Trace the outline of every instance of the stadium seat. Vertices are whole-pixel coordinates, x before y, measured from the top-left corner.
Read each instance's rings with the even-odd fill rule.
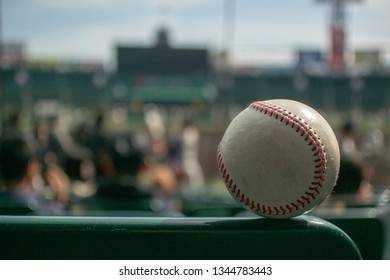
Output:
[[[238,260],[255,259],[361,259],[360,253],[354,242],[339,228],[322,219],[311,216],[301,216],[296,218],[284,220],[272,220],[258,217],[254,218],[167,218],[151,217],[147,218],[103,217],[56,217],[0,216],[0,259],[121,259],[179,259],[184,260],[199,259],[203,260],[212,259],[234,259]]]
[[[372,260],[377,260],[386,259],[386,253],[386,243],[389,238],[387,231],[387,227],[385,223],[386,215],[380,215],[380,208],[368,207],[363,208],[347,208],[343,210],[337,209],[319,209],[313,213],[313,214],[322,218],[337,226],[349,235],[358,247],[363,259]]]

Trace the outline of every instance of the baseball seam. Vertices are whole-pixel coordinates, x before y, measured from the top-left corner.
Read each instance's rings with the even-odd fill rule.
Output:
[[[264,102],[254,102],[248,107],[251,109],[275,119],[288,126],[301,136],[304,141],[307,142],[311,150],[314,162],[315,168],[311,182],[304,193],[294,201],[284,205],[272,206],[261,204],[253,200],[244,193],[236,184],[229,174],[224,164],[221,152],[221,144],[218,145],[217,154],[217,162],[218,168],[224,180],[225,185],[234,196],[242,203],[249,208],[261,214],[274,215],[283,215],[292,213],[302,209],[316,199],[316,198],[323,186],[327,168],[327,159],[324,146],[320,138],[317,134],[303,119],[280,107]]]

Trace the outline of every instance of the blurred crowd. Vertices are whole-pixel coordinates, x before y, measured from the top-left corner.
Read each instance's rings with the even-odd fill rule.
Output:
[[[204,175],[198,158],[200,134],[190,115],[184,115],[178,127],[168,133],[163,113],[159,107],[151,104],[144,108],[144,126],[141,132],[135,134],[129,131],[109,132],[105,128],[105,114],[97,112],[94,121],[80,123],[75,127],[71,127],[64,116],[60,115],[50,118],[36,118],[32,129],[20,129],[19,113],[11,114],[2,122],[0,133],[0,212],[12,214],[41,214],[50,215],[81,214],[105,211],[138,211],[138,215],[154,212],[175,215],[177,208],[173,199],[179,191],[179,185],[195,191],[204,187]]]
[[[203,167],[200,161],[202,135],[194,120],[194,116],[184,110],[180,116],[175,118],[176,122],[167,127],[166,115],[161,108],[153,104],[143,106],[143,127],[133,131],[121,130],[116,132],[107,130],[106,115],[96,111],[93,120],[70,125],[67,116],[59,113],[53,117],[40,118],[36,116],[30,129],[22,128],[20,124],[20,114],[16,112],[3,119],[0,128],[0,214],[88,215],[106,214],[110,210],[112,215],[129,214],[142,216],[157,213],[164,215],[183,215],[183,198],[175,199],[185,191],[195,196],[204,193],[209,183],[205,178]],[[341,152],[341,162],[339,178],[332,194],[323,206],[345,207],[349,205],[371,205],[378,204],[377,193],[389,190],[385,179],[378,185],[378,167],[382,167],[382,173],[387,173],[385,166],[390,160],[386,134],[378,128],[362,133],[358,124],[351,119],[347,119],[335,129]],[[209,204],[231,207],[231,201],[213,200]],[[207,204],[203,196],[198,202]],[[207,155],[214,162],[215,154]],[[222,135],[215,133],[219,140]]]
[[[386,204],[389,198],[388,194],[389,185],[387,178],[389,163],[389,145],[385,131],[381,129],[378,125],[374,128],[363,131],[361,124],[352,118],[348,117],[340,123],[340,125],[336,131],[336,136],[339,144],[340,152],[340,168],[338,180],[333,192],[333,195],[329,197],[328,201],[332,206],[344,208],[350,206],[377,206],[380,204]],[[381,194],[387,193],[385,197]],[[324,203],[327,208],[329,204]]]

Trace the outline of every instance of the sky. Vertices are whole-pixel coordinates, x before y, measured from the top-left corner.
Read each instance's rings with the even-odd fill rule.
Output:
[[[115,62],[115,46],[123,45],[151,46],[155,40],[155,31],[164,25],[170,31],[170,42],[172,47],[204,47],[215,53],[223,49],[229,49],[231,63],[240,66],[288,65],[294,62],[294,51],[301,49],[326,51],[329,45],[330,5],[311,0],[148,0],[138,1],[113,0],[1,0],[1,40],[5,42],[22,42],[25,46],[27,57],[38,59],[91,60],[102,61],[106,66]],[[388,65],[390,60],[390,0],[362,0],[361,2],[348,4],[346,10],[347,52],[364,49],[380,49]],[[225,13],[227,7],[234,7],[229,9],[230,13]]]

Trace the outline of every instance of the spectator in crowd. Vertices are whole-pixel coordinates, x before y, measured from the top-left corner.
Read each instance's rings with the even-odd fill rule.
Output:
[[[113,140],[113,144],[107,151],[107,155],[112,165],[112,173],[107,174],[104,179],[100,180],[97,189],[96,197],[101,197],[119,199],[135,199],[138,197],[143,197],[148,195],[138,188],[137,183],[137,176],[143,163],[143,154],[132,146],[131,141],[126,137],[119,137]]]
[[[188,183],[189,187],[193,190],[198,190],[204,188],[204,176],[203,171],[201,165],[199,161],[199,149],[200,137],[198,128],[191,119],[187,119],[184,124],[182,134],[182,160],[184,169],[186,174],[188,178]]]
[[[340,208],[344,208],[350,206],[356,206],[371,203],[373,196],[373,187],[370,182],[371,174],[372,170],[370,164],[366,162],[357,142],[357,134],[356,127],[353,121],[348,119],[343,124],[338,135],[338,139],[340,150],[340,165],[339,176],[332,195],[325,205]]]
[[[81,127],[81,130],[78,131],[78,143],[88,151],[91,156],[91,159],[95,169],[95,173],[97,184],[100,184],[100,180],[105,181],[107,177],[112,177],[116,175],[114,163],[112,158],[111,151],[113,145],[113,141],[107,135],[104,129],[104,115],[102,112],[98,112],[96,118],[92,127]]]
[[[356,162],[361,162],[362,160],[362,156],[361,152],[358,147],[358,145],[356,139],[357,138],[356,133],[356,127],[353,121],[349,119],[343,123],[343,124],[337,136],[339,144],[340,150],[340,154],[342,159],[350,160]]]
[[[340,170],[339,175],[336,186],[335,185],[333,196],[333,201],[343,201],[344,206],[348,206],[359,205],[370,203],[373,195],[373,190],[371,185],[367,179],[366,171],[364,167],[355,162],[350,160],[342,159],[340,165]]]
[[[112,144],[107,151],[107,160],[112,164],[112,172],[101,178],[97,183],[97,189],[96,193],[92,199],[98,202],[105,210],[132,210],[151,211],[169,213],[174,211],[170,198],[174,194],[176,183],[173,172],[165,165],[154,162],[152,158],[146,157],[140,150],[133,146],[130,138],[126,136],[118,136],[112,139]],[[110,203],[115,200],[116,204]]]
[[[0,175],[2,183],[0,198],[4,201],[8,200],[14,202],[20,206],[22,205],[31,210],[32,214],[53,215],[59,215],[64,214],[68,201],[68,190],[69,182],[68,178],[62,170],[57,165],[49,165],[43,175],[41,172],[41,163],[33,150],[20,135],[13,134],[9,135],[2,135],[0,142]],[[50,199],[43,194],[46,187],[50,190],[52,196]]]

